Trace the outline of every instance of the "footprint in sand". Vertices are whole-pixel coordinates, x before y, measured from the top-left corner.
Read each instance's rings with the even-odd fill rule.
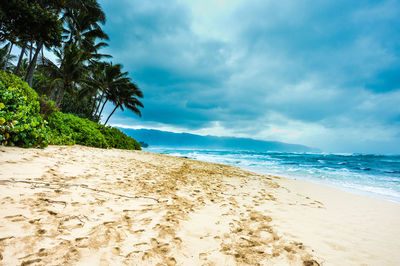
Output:
[[[199,259],[202,260],[207,260],[207,254],[205,253],[199,253]]]
[[[77,237],[79,238],[75,238],[75,246],[81,248],[87,248],[89,245],[89,238],[87,237]]]
[[[145,231],[144,229],[138,229],[140,230],[136,230],[131,233],[138,234],[139,234]]]
[[[314,260],[305,260],[304,262],[303,260],[303,265],[306,266],[320,266],[320,264]]]
[[[3,218],[9,219],[12,221],[10,222],[15,222],[26,221],[27,219],[26,217],[20,214],[16,214],[18,215],[6,216]]]
[[[179,247],[181,245],[182,241],[183,240],[179,237],[175,237],[172,239],[172,243],[173,243],[177,246]]]
[[[31,265],[32,264],[40,262],[42,260],[39,258],[37,259],[35,259],[24,261],[21,263],[21,266]]]
[[[165,260],[167,261],[165,261],[168,266],[172,266],[176,265],[177,262],[176,261],[174,257],[170,257]]]
[[[145,218],[138,221],[143,225],[146,225],[151,224],[149,223],[153,220],[150,218]]]

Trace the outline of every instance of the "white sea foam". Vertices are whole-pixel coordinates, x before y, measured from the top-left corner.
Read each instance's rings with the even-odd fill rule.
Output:
[[[160,153],[164,153],[175,156],[186,157],[203,161],[212,162],[237,166],[247,170],[286,177],[306,180],[335,187],[343,190],[385,199],[400,202],[400,156],[369,155],[355,154],[333,154],[291,153],[277,152],[259,153],[244,151],[227,151],[184,149],[156,148],[151,148],[146,150]]]

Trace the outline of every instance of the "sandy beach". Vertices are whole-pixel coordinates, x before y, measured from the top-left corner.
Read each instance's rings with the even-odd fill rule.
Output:
[[[51,146],[45,149],[26,149],[0,146],[0,265],[278,265],[400,265],[400,204],[353,194],[308,182],[252,173],[234,167],[191,160],[141,151],[108,150],[76,146]]]

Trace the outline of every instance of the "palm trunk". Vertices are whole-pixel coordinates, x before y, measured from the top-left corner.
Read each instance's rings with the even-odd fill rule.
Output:
[[[94,115],[96,115],[99,109],[105,93],[105,91],[103,91],[98,104],[95,112]]]
[[[106,125],[110,118],[118,107],[119,107],[119,104],[117,104],[112,112],[108,117],[105,123],[103,124]]]
[[[99,120],[100,118],[106,103],[108,100],[107,98],[105,101],[106,102],[104,102],[100,112],[98,116],[99,116]]]
[[[13,46],[14,43],[10,42],[11,43],[6,59],[5,64],[3,70],[6,70],[8,63],[11,53]]]
[[[64,88],[62,88],[57,99],[56,103],[57,107],[60,107],[61,104],[66,91],[66,89]]]
[[[12,51],[12,50],[14,43],[13,42],[9,42],[11,43],[9,51],[7,57],[8,55],[8,59],[9,58]]]
[[[29,64],[32,60],[32,53],[33,47],[33,43],[31,40],[30,47],[29,60]]]
[[[18,61],[16,68],[14,71],[15,76],[16,75],[19,75],[19,72],[22,62],[25,52],[26,48],[26,42],[22,44],[24,45],[22,46],[20,55]]]
[[[91,113],[90,113],[92,117],[93,122],[94,120],[95,114],[94,112],[96,107],[97,99],[97,91],[93,96],[93,101],[91,109]]]
[[[92,101],[91,113],[93,117],[94,114],[94,110],[96,106],[96,102],[97,98],[96,95],[93,95],[92,97],[93,101],[92,99],[93,103]]]
[[[57,99],[58,91],[59,89],[57,87],[53,87],[53,88],[50,94],[50,100],[54,101],[55,103]]]
[[[33,77],[36,65],[37,58],[40,51],[43,45],[43,42],[38,42],[35,53],[28,67],[26,75],[25,80],[28,84],[31,88],[32,87]]]
[[[61,104],[65,94],[68,89],[70,85],[71,84],[64,84],[64,86],[60,88],[59,94],[57,98],[56,103],[57,107],[60,107]]]

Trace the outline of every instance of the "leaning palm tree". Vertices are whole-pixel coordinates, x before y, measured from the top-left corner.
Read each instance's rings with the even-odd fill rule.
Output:
[[[113,90],[109,96],[109,99],[115,106],[113,110],[103,125],[106,125],[112,115],[113,115],[117,108],[120,108],[124,112],[124,107],[132,111],[141,117],[141,113],[138,107],[144,107],[142,103],[136,97],[143,98],[143,94],[141,90],[134,83],[129,80],[124,84]]]
[[[97,106],[94,112],[93,117],[100,118],[107,102],[114,97],[113,93],[118,90],[118,88],[126,84],[130,80],[127,76],[128,72],[122,72],[122,67],[120,64],[116,64],[101,62],[103,63],[97,63],[97,68],[94,74],[90,75],[85,82],[86,86],[86,89],[96,93],[96,98],[99,96]],[[102,95],[98,95],[99,93]]]

